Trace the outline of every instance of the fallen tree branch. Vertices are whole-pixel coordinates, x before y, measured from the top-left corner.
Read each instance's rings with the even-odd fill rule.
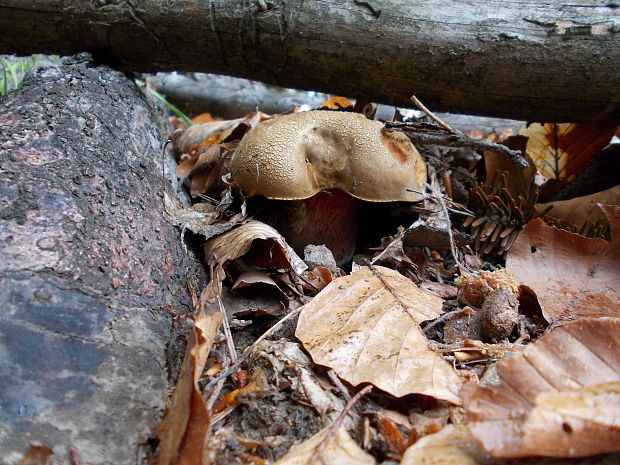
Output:
[[[508,157],[515,163],[523,167],[529,166],[528,162],[524,159],[520,150],[512,150],[503,145],[485,141],[473,139],[463,134],[447,132],[442,128],[441,130],[436,126],[427,123],[403,122],[386,122],[386,129],[397,129],[402,131],[409,137],[412,142],[427,145],[435,145],[453,147],[461,147],[491,151]]]

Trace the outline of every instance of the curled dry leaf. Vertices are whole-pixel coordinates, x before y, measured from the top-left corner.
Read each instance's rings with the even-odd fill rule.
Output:
[[[321,455],[322,463],[327,464],[350,465],[373,465],[377,463],[374,458],[359,447],[347,432],[342,425],[336,432],[335,437],[327,439],[329,442]],[[306,465],[314,453],[316,449],[325,438],[331,427],[327,427],[309,439],[293,447],[286,455],[272,465]]]
[[[290,300],[271,277],[267,273],[257,270],[248,270],[241,273],[230,290],[248,299],[256,299],[258,313],[262,313],[274,316],[280,315],[285,312],[289,305]],[[235,316],[242,316],[247,312],[237,311]],[[249,313],[253,313],[250,309]]]
[[[444,299],[451,299],[456,298],[458,293],[458,289],[454,286],[443,283],[436,282],[432,281],[424,281],[418,285],[423,289],[428,291]]]
[[[598,225],[608,224],[606,217],[602,210],[596,204],[613,205],[620,205],[620,185],[612,188],[590,195],[554,202],[537,204],[536,208],[538,212],[542,212],[550,206],[554,207],[544,217],[545,220],[553,222],[554,225],[584,235],[584,229],[589,227],[592,228]]]
[[[244,256],[247,262],[265,268],[278,268],[293,269],[297,274],[301,274],[307,267],[303,261],[292,249],[275,229],[261,222],[253,220],[208,241],[205,245],[205,253],[208,262],[215,262],[223,264],[228,261]]]
[[[219,294],[219,282],[214,278],[203,291],[200,298],[194,324],[188,339],[185,357],[165,419],[158,427],[156,434],[160,441],[157,465],[180,465],[192,463],[205,463],[206,451],[206,438],[210,424],[210,414],[202,396],[198,383],[222,319],[216,299]],[[223,278],[223,271],[219,277]]]
[[[501,360],[496,366],[502,382],[497,386],[465,385],[461,391],[464,405],[473,421],[469,426],[473,434],[486,450],[494,456],[508,458],[534,456],[565,457],[582,457],[620,450],[620,318],[600,318],[576,321],[556,328],[513,357]]]
[[[620,230],[618,226],[620,215],[620,207],[609,207],[606,212],[612,228],[612,242],[596,238],[588,238],[549,226],[539,218],[529,223],[515,243],[506,260],[506,269],[515,279],[536,293],[546,321],[553,322],[561,318],[574,318],[608,316],[620,316]]]
[[[387,268],[377,266],[363,268],[351,275],[336,279],[318,294],[310,303],[306,304],[300,314],[296,334],[317,364],[325,365],[335,370],[338,375],[353,385],[368,382],[397,397],[417,393],[459,404],[460,400],[457,394],[461,382],[453,368],[437,353],[429,349],[427,340],[419,326],[421,322],[437,318],[442,313],[442,299],[417,287],[409,280],[397,272]]]

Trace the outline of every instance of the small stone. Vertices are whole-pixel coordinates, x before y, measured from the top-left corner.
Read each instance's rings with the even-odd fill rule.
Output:
[[[328,269],[334,274],[338,275],[338,267],[331,251],[324,245],[315,245],[309,244],[304,249],[304,260],[310,269],[313,269],[317,267],[323,267]]]

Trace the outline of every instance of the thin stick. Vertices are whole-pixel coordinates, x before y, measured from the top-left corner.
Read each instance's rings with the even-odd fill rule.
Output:
[[[370,261],[370,264],[373,265],[386,253],[388,249],[394,245],[400,240],[402,240],[407,230],[411,228],[411,226],[406,230],[401,231],[397,234],[395,239],[386,246],[383,251],[382,251]]]
[[[230,356],[233,363],[237,362],[237,358],[238,359],[234,342],[231,331],[230,326],[226,312],[220,295],[218,294],[217,298],[220,311],[223,315],[222,324]]]
[[[518,150],[512,150],[501,144],[480,140],[473,139],[461,133],[433,133],[417,128],[410,123],[394,122],[386,122],[386,129],[401,129],[409,138],[412,142],[424,145],[432,145],[454,147],[461,147],[470,148],[475,150],[490,151],[510,158],[512,162],[527,168],[529,164],[522,155],[522,152]]]
[[[351,396],[348,391],[348,390],[341,381],[338,376],[334,370],[331,369],[327,371],[328,376],[332,382],[340,391],[347,401],[351,400]]]
[[[324,450],[332,439],[334,438],[336,431],[340,426],[349,412],[362,396],[368,393],[372,390],[372,386],[368,385],[361,390],[347,402],[343,410],[338,417],[332,424],[330,428],[315,450],[311,457],[307,460],[306,465],[313,465],[320,462],[324,463],[321,457]]]
[[[207,408],[208,406],[209,411],[212,411],[213,406],[219,395],[224,386],[225,378],[222,378],[211,392],[206,402]],[[223,369],[225,369],[229,366],[230,362],[229,360],[226,360],[223,365]]]
[[[433,120],[442,127],[455,134],[460,134],[460,131],[457,131],[438,117],[431,112],[414,94],[411,97],[412,102],[422,111]]]
[[[228,368],[222,371],[217,377],[210,381],[203,391],[208,392],[216,384],[240,368],[241,363],[255,350],[259,343],[279,329],[284,323],[300,312],[303,307],[302,305],[284,317],[261,335],[253,344],[246,348],[237,361]]]

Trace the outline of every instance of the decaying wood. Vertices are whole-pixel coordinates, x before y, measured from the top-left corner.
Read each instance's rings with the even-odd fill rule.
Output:
[[[192,312],[187,286],[202,287],[206,278],[200,263],[185,251],[177,230],[163,218],[161,155],[165,138],[159,126],[159,116],[139,88],[118,71],[74,59],[73,64],[40,70],[0,102],[0,309],[1,389],[0,462],[18,463],[32,441],[54,449],[53,464],[71,464],[72,446],[86,464],[136,463],[136,449],[149,439],[163,412],[168,386],[167,359],[182,358],[184,346],[182,333],[169,343],[172,330]]]
[[[204,71],[246,77],[288,87],[319,90],[406,107],[413,92],[434,111],[490,115],[529,120],[620,123],[620,70],[616,65],[619,45],[617,4],[606,0],[528,2],[516,0],[506,2],[433,0],[428,2],[333,0],[306,2],[302,0],[238,0],[168,2],[161,0],[145,0],[141,2],[68,2],[64,0],[0,0],[0,53],[26,54],[40,52],[63,54],[88,51],[124,70],[139,71],[181,70]]]

